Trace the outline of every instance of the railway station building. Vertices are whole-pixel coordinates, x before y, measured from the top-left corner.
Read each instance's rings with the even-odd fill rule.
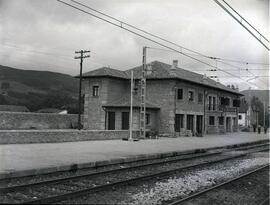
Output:
[[[174,136],[201,136],[204,134],[234,132],[238,130],[238,123],[239,99],[242,95],[235,89],[230,88],[203,75],[198,74],[178,67],[178,62],[174,60],[171,65],[157,61],[147,64],[146,79],[146,130],[160,134]],[[131,69],[134,74],[133,107],[133,130],[140,130],[140,102],[141,97],[140,90],[140,81],[142,73],[142,66],[140,66],[124,71],[117,70],[107,67],[103,67],[83,74],[84,111],[83,124],[84,129],[99,130],[129,130],[130,94],[130,81]]]

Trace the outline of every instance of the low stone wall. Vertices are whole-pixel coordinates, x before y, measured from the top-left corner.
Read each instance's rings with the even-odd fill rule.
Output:
[[[17,129],[15,130],[24,129],[71,129],[76,127],[77,125],[77,116],[79,115],[73,114],[64,114],[42,113],[35,113],[13,112],[0,112],[0,130],[6,130]]]
[[[15,144],[38,143],[53,143],[66,142],[79,141],[102,140],[107,140],[127,138],[129,135],[129,131],[127,130],[70,130],[0,130],[0,144]],[[139,137],[139,131],[133,131],[133,137]]]

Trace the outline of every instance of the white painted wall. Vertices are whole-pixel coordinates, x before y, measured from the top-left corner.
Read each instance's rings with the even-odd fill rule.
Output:
[[[246,113],[238,113],[238,125],[241,126],[247,126],[246,121]]]

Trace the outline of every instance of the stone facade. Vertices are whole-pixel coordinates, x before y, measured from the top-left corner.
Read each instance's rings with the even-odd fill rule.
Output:
[[[228,108],[232,108],[232,100],[237,99],[237,95],[230,94],[222,91],[200,86],[187,82],[176,80],[147,80],[147,89],[146,98],[156,105],[160,108],[158,111],[149,109],[147,111],[150,115],[151,121],[150,119],[151,125],[148,125],[147,129],[171,135],[175,134],[180,135],[188,135],[187,128],[187,116],[190,115],[193,120],[193,126],[192,134],[195,135],[197,128],[197,116],[202,116],[202,120],[201,124],[203,133],[221,133],[237,131],[238,118],[237,109],[236,107],[232,112],[219,110],[220,98],[224,96],[229,97],[231,100]],[[84,80],[85,87],[84,126],[85,129],[107,129],[107,118],[105,109],[101,106],[111,100],[115,100],[125,96],[129,96],[130,85],[128,81],[116,79],[104,78]],[[130,111],[129,107],[123,108],[107,108],[106,111],[115,112],[115,130],[121,130],[121,113]],[[175,133],[175,118],[176,114],[183,114],[183,127],[181,127],[181,133]],[[139,130],[139,108],[133,108],[133,130]],[[215,110],[208,110],[209,100],[209,96],[215,97],[216,101],[215,106]],[[99,86],[99,97],[92,97],[92,86]],[[183,89],[183,99],[177,99],[177,89]],[[194,101],[189,101],[188,96],[189,91],[193,91]],[[214,124],[209,124],[209,116],[214,117]],[[223,124],[219,122],[219,117],[224,117]],[[200,103],[198,97],[200,92],[202,96],[202,100]],[[136,87],[140,90],[140,86]]]
[[[150,124],[146,126],[148,131],[154,131],[169,136],[201,136],[204,134],[232,132],[238,130],[238,108],[233,106],[233,101],[239,99],[240,94],[236,91],[230,89],[210,79],[206,79],[202,76],[188,71],[180,71],[184,73],[177,73],[178,71],[174,69],[173,75],[167,65],[155,61],[155,66],[146,81],[146,101],[149,101],[157,107],[147,107],[146,113],[150,116]],[[129,112],[130,108],[130,80],[128,74],[120,71],[108,68],[102,68],[91,72],[83,81],[85,98],[84,113],[84,129],[94,129],[101,130],[108,129],[108,112],[114,112],[115,130],[122,130],[123,117],[121,113],[125,112]],[[138,131],[140,127],[139,114],[140,107],[137,104],[133,107],[133,129]],[[136,78],[134,86],[136,91],[133,97],[140,100],[140,68],[134,68]],[[125,103],[113,104],[107,103],[121,99],[125,99]],[[94,86],[98,86],[98,96],[94,96],[93,92]],[[185,76],[181,76],[181,74],[189,76],[194,75],[194,79],[184,80]],[[228,106],[221,103],[223,98],[229,101]],[[182,96],[179,97],[179,89]]]
[[[130,135],[128,130],[109,130],[111,131],[105,130],[49,130],[0,130],[0,144],[18,144],[41,143],[58,143],[63,142],[80,141],[103,140],[110,140],[126,138]],[[139,132],[134,130],[133,135],[135,137],[139,137]]]

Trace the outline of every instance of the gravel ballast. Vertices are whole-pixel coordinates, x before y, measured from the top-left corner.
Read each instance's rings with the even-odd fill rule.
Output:
[[[267,156],[256,156],[255,159],[253,155],[248,157],[221,163],[207,167],[203,167],[192,170],[177,173],[166,178],[149,180],[124,187],[116,187],[112,190],[104,191],[79,198],[63,202],[63,203],[80,204],[162,204],[166,202],[172,201],[177,198],[183,198],[193,193],[222,182],[256,168],[269,163]]]

